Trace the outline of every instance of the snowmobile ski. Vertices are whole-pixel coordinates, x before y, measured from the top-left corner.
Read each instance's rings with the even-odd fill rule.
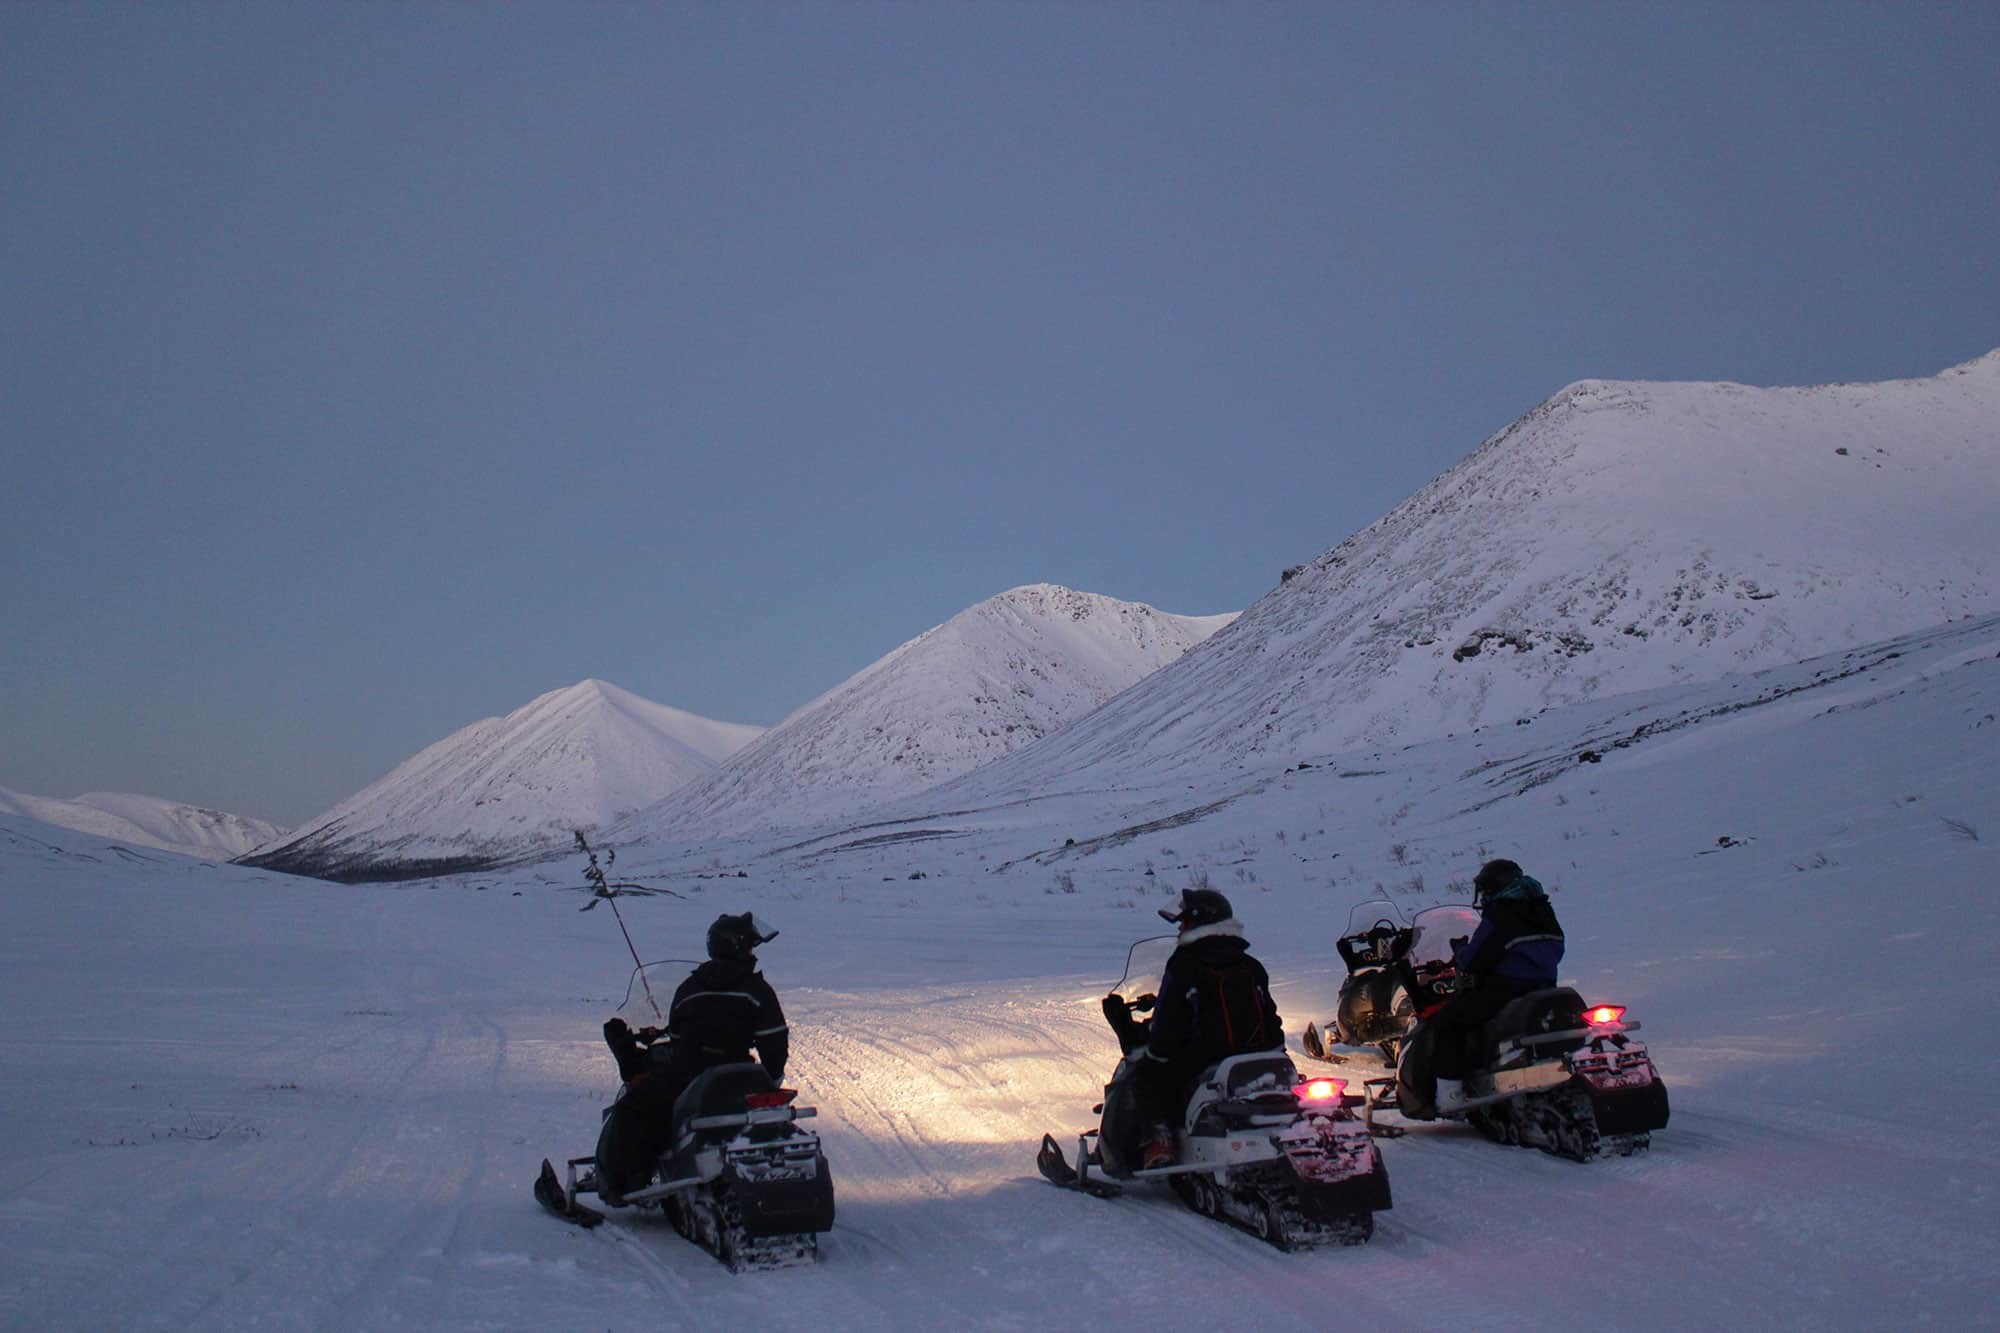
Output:
[[[534,1185],[534,1196],[546,1209],[563,1220],[587,1229],[597,1226],[606,1220],[604,1213],[576,1202],[569,1195],[562,1181],[549,1160],[544,1159],[540,1173]]]
[[[1122,1193],[1121,1187],[1108,1180],[1081,1175],[1069,1165],[1061,1149],[1052,1136],[1045,1134],[1037,1158],[1038,1169],[1045,1179],[1060,1187],[1086,1193],[1098,1198],[1116,1198]]]

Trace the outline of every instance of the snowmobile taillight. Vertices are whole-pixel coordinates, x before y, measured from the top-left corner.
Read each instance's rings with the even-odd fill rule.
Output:
[[[1626,1011],[1626,1006],[1608,1005],[1597,1005],[1586,1011],[1586,1017],[1593,1026],[1611,1025],[1621,1021]]]
[[[750,1109],[763,1109],[787,1105],[795,1099],[798,1093],[795,1089],[778,1089],[747,1094],[745,1098],[746,1104]]]
[[[1293,1089],[1300,1100],[1317,1102],[1326,1101],[1337,1101],[1345,1092],[1346,1080],[1328,1078],[1312,1079],[1298,1085]]]

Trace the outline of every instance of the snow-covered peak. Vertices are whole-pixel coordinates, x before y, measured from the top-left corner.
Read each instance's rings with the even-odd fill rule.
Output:
[[[1786,663],[2000,607],[2000,351],[1928,379],[1801,388],[1585,380],[1564,388],[1378,521],[1298,569],[1225,632],[1057,738],[996,768],[992,781],[1032,786],[1089,765],[1151,766],[1279,760],[1511,723],[1549,706]]]
[[[1233,619],[1233,614],[1181,617],[1140,604],[1044,583],[1017,587],[986,599],[913,639],[799,709],[717,771],[627,822],[631,833],[681,836],[697,828],[710,831],[834,816],[931,786],[1047,736],[1187,651]]]
[[[337,879],[386,878],[486,865],[561,843],[576,829],[593,830],[682,786],[760,735],[763,728],[715,721],[651,701],[603,680],[588,679],[544,694],[504,717],[484,719],[430,746],[360,792],[247,859],[251,864]]]
[[[262,820],[189,805],[157,797],[123,793],[88,793],[69,800],[36,796],[0,788],[0,812],[15,814],[111,840],[163,849],[198,858],[228,860],[284,834],[280,826]]]

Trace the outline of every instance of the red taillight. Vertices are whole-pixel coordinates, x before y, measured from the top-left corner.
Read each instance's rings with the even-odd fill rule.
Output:
[[[1625,1006],[1607,1004],[1592,1007],[1586,1011],[1586,1018],[1593,1025],[1607,1025],[1620,1022],[1626,1010]]]
[[[1347,1081],[1339,1079],[1322,1078],[1308,1081],[1297,1085],[1294,1090],[1297,1097],[1304,1101],[1320,1101],[1337,1100],[1343,1095]]]
[[[762,1109],[786,1105],[795,1099],[798,1094],[797,1090],[787,1089],[774,1090],[747,1094],[745,1100],[749,1109]]]

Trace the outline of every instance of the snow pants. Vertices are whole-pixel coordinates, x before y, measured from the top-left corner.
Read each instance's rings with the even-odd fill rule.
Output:
[[[1482,1062],[1483,1052],[1476,1050],[1479,1031],[1513,1000],[1541,987],[1537,984],[1518,985],[1501,979],[1482,979],[1475,989],[1458,992],[1427,1024],[1435,1031],[1432,1069],[1435,1077],[1461,1081]]]
[[[694,1070],[656,1069],[627,1084],[625,1091],[606,1111],[595,1155],[600,1191],[620,1196],[644,1188],[652,1179],[660,1156],[671,1146],[673,1134],[672,1114],[674,1103],[692,1079]]]

